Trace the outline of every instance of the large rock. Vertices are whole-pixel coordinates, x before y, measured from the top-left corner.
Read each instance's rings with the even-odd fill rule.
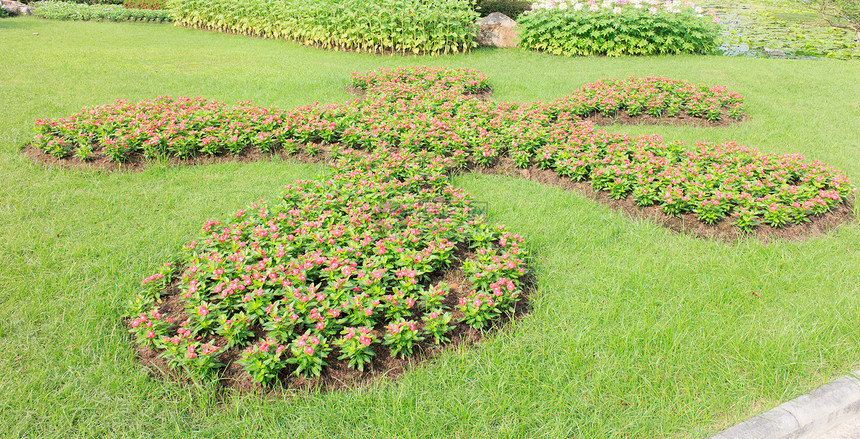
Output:
[[[478,24],[478,33],[476,39],[479,45],[492,47],[509,48],[516,47],[517,43],[517,37],[516,22],[504,14],[497,12],[493,12],[481,20]]]
[[[13,15],[32,15],[33,8],[31,6],[12,0],[0,0],[0,3],[2,3],[2,7],[8,12]]]

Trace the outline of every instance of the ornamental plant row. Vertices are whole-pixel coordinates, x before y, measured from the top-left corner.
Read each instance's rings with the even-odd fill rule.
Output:
[[[182,259],[164,265],[159,272],[143,280],[144,290],[132,303],[128,321],[138,343],[155,349],[173,366],[200,380],[215,380],[228,358],[236,358],[254,381],[268,385],[289,374],[316,376],[334,359],[346,361],[349,367],[364,372],[379,351],[395,357],[410,357],[419,343],[437,344],[446,342],[454,325],[463,324],[482,329],[512,309],[523,296],[523,276],[527,274],[522,238],[490,225],[472,210],[469,195],[448,185],[445,171],[452,166],[450,159],[382,150],[369,155],[346,154],[328,177],[287,185],[282,198],[271,203],[259,201],[224,221],[206,221],[198,238],[186,245]],[[162,300],[169,290],[178,292],[184,312],[178,317],[168,317]],[[438,280],[440,273],[452,269],[462,270],[467,282],[454,287]]]
[[[309,0],[255,0],[250,2],[237,0],[170,0],[169,6],[177,25],[272,38],[283,38],[296,41],[302,44],[326,48],[373,52],[423,53],[434,54],[466,52],[475,46],[474,38],[477,15],[468,1],[462,0]]]
[[[526,49],[570,56],[587,55],[605,55],[609,56],[696,53],[712,53],[716,48],[717,33],[716,19],[703,13],[702,9],[687,1],[667,0],[552,0],[544,0],[534,4],[532,10],[521,15],[518,21],[520,46]]]
[[[657,206],[668,215],[694,214],[707,225],[729,220],[745,232],[762,223],[775,227],[808,221],[848,200],[854,190],[845,175],[820,162],[806,163],[801,155],[766,155],[731,142],[723,145],[699,144],[692,148],[679,144],[665,144],[658,136],[631,137],[595,129],[592,123],[581,120],[580,115],[621,112],[672,115],[680,111],[706,118],[724,114],[736,117],[742,116],[742,98],[722,87],[696,86],[659,77],[593,83],[565,98],[547,104],[536,102],[524,104],[483,102],[469,95],[489,89],[486,77],[475,71],[419,68],[387,70],[353,76],[353,85],[366,90],[366,98],[339,105],[313,105],[287,111],[263,109],[246,103],[233,107],[200,99],[159,99],[137,103],[121,102],[84,111],[66,119],[37,121],[36,145],[59,158],[74,155],[85,158],[98,149],[119,162],[143,153],[146,157],[210,155],[241,152],[249,146],[265,152],[279,151],[316,153],[321,148],[343,148],[369,151],[393,147],[447,157],[460,168],[478,165],[491,167],[506,159],[521,168],[540,167],[576,181],[590,181],[593,187],[617,199],[632,198],[639,206]]]
[[[171,22],[170,12],[162,10],[138,9],[131,9],[115,4],[91,4],[57,1],[41,1],[32,4],[35,8],[33,14],[42,18],[56,20],[106,21]]]

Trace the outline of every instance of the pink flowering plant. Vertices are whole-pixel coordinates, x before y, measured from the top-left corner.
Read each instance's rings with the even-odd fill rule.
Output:
[[[376,337],[371,329],[367,327],[346,327],[342,332],[342,337],[336,340],[335,344],[340,348],[341,354],[337,359],[348,360],[349,366],[363,372],[366,364],[370,363],[375,353],[372,348],[372,344],[376,341]]]
[[[270,384],[277,379],[279,374],[287,365],[287,346],[278,343],[273,339],[266,339],[248,347],[243,352],[241,358],[237,363],[243,366],[245,370],[255,382],[263,384]]]
[[[270,386],[284,373],[312,377],[322,374],[333,356],[348,362],[348,367],[364,372],[377,349],[388,349],[392,356],[408,358],[417,342],[429,337],[437,344],[449,341],[448,333],[461,320],[453,318],[450,287],[431,280],[446,270],[474,266],[482,280],[461,287],[465,296],[473,288],[491,289],[502,284],[507,298],[521,298],[527,265],[520,237],[488,224],[472,210],[469,196],[448,184],[446,172],[454,166],[451,160],[430,155],[381,150],[372,154],[344,153],[329,175],[313,181],[300,181],[286,187],[282,198],[272,203],[257,201],[225,221],[209,220],[204,223],[199,237],[184,246],[184,257],[171,267],[170,277],[162,281],[184,304],[182,320],[164,324],[159,303],[169,291],[148,289],[133,301],[129,314],[136,317],[134,331],[142,343],[149,343],[173,364],[214,375],[225,362],[220,356],[242,354],[239,363],[254,381]],[[491,319],[513,310],[514,301],[499,301]],[[214,361],[186,357],[191,348],[198,357],[206,344],[220,346],[205,351]],[[150,339],[143,329],[159,328]],[[507,279],[511,279],[516,291],[507,291]],[[457,253],[457,247],[471,249],[470,253]]]
[[[390,324],[385,327],[385,332],[383,344],[388,345],[393,356],[407,357],[412,355],[414,346],[418,342],[424,339],[421,333],[418,329],[416,322],[409,320],[401,320]]]
[[[294,374],[300,374],[312,376],[317,376],[321,374],[323,366],[327,365],[324,359],[327,357],[331,349],[325,338],[321,338],[313,333],[307,332],[296,339],[288,346],[292,354],[285,362],[297,365]]]
[[[684,114],[713,121],[729,118],[740,119],[744,116],[743,107],[744,98],[738,94],[730,91],[724,86],[695,85],[685,81],[680,81],[662,77],[647,77],[641,78],[631,77],[624,79],[606,79],[585,85],[579,90],[556,102],[559,111],[566,111],[581,117],[587,117],[598,113],[607,116],[614,116],[622,113],[633,116],[645,114],[655,117],[674,117]]]
[[[432,337],[435,343],[444,343],[450,340],[447,334],[455,327],[451,324],[453,317],[451,313],[443,311],[440,307],[425,314],[422,318],[424,325],[424,330],[428,337]]]
[[[630,137],[622,134],[608,134],[581,118],[588,115],[647,114],[664,117],[685,115],[709,120],[742,117],[743,98],[723,87],[697,85],[661,78],[606,80],[591,84],[553,103],[485,103],[469,95],[487,89],[487,79],[476,71],[423,68],[382,70],[352,77],[354,86],[365,90],[366,98],[337,105],[312,105],[287,111],[261,108],[244,103],[231,107],[197,98],[160,98],[135,104],[121,101],[109,106],[90,109],[65,119],[37,121],[36,146],[59,157],[68,157],[84,146],[121,162],[141,155],[149,157],[236,153],[251,147],[266,151],[299,152],[303,147],[309,156],[325,149],[335,156],[350,149],[369,151],[391,147],[447,157],[451,167],[494,166],[509,158],[521,169],[536,165],[577,181],[590,181],[594,187],[616,199],[631,197],[641,206],[657,206],[669,215],[694,214],[707,225],[731,220],[740,230],[751,231],[760,223],[776,227],[807,221],[848,201],[854,190],[844,174],[820,162],[805,163],[799,155],[778,156],[760,154],[754,149],[734,144],[689,146],[665,143],[657,136]],[[367,326],[385,304],[357,304],[351,310],[352,325]],[[250,297],[248,317],[261,318],[260,305],[269,301],[269,297]],[[401,291],[409,289],[414,276],[399,277]],[[431,252],[426,260],[448,257],[446,252]],[[363,318],[355,311],[360,308],[366,313]]]

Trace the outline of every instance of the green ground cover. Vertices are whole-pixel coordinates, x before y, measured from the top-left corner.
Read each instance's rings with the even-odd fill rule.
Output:
[[[158,24],[54,22],[18,18],[0,21],[0,28],[11,43],[3,49],[0,137],[0,240],[0,414],[0,429],[13,437],[125,436],[304,437],[704,437],[860,366],[860,227],[856,223],[802,242],[722,244],[675,234],[646,221],[634,221],[575,194],[524,180],[468,174],[452,180],[484,205],[489,218],[524,236],[537,261],[538,290],[531,296],[532,314],[473,348],[447,353],[428,365],[413,368],[396,382],[383,381],[351,392],[294,394],[285,399],[225,395],[151,378],[134,360],[131,340],[118,319],[143,278],[176,255],[207,218],[220,218],[261,198],[275,198],[289,182],[315,176],[324,168],[275,160],[182,168],[156,163],[140,174],[47,169],[31,163],[19,152],[36,119],[59,117],[122,98],[137,101],[161,95],[199,96],[229,103],[251,99],[260,106],[290,108],[315,102],[344,102],[349,73],[410,64],[478,69],[492,78],[496,100],[546,102],[601,78],[655,75],[729,87],[744,96],[750,121],[723,128],[627,126],[608,129],[633,134],[657,133],[668,141],[737,141],[769,153],[800,153],[843,170],[851,181],[860,181],[860,106],[856,101],[860,66],[853,62],[708,57],[602,58],[560,58],[514,50],[478,50],[467,56],[401,58],[327,52],[287,43],[196,31]]]

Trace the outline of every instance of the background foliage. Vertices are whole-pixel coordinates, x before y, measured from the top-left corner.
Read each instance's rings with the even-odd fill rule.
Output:
[[[326,48],[373,52],[427,53],[432,54],[465,52],[474,47],[474,28],[477,14],[466,0],[440,0],[431,2],[420,0],[259,0],[249,2],[238,0],[172,0],[169,4],[178,25],[273,38],[285,38],[307,45]]]
[[[75,3],[59,1],[41,1],[32,4],[35,8],[33,15],[42,18],[54,20],[106,21],[131,21],[154,22],[167,22],[172,21],[169,12],[163,10],[141,9],[130,9],[121,5],[109,4],[95,4]]]
[[[478,0],[476,4],[476,10],[482,17],[488,15],[493,12],[500,12],[512,19],[517,20],[519,15],[526,11],[530,10],[531,6],[531,1],[511,0]]]
[[[535,9],[519,18],[521,48],[568,56],[587,55],[606,55],[610,56],[694,53],[712,53],[716,47],[717,28],[706,19],[699,18],[687,12],[653,14],[647,11],[628,8],[619,11],[603,8],[593,11],[586,7],[579,10],[570,7],[565,9]]]

